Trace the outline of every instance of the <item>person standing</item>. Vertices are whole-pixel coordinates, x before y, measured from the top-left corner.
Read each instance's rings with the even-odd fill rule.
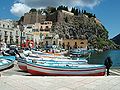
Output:
[[[109,70],[113,63],[110,57],[107,57],[105,60],[104,65],[106,66],[107,72],[107,76],[110,75],[109,72],[110,74]]]

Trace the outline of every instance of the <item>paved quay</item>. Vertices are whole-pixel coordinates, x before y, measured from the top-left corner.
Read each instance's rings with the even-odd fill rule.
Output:
[[[77,76],[31,76],[29,73],[23,72],[19,69],[16,63],[15,62],[15,66],[13,68],[0,72],[1,73],[0,82],[0,90],[120,90],[120,75],[119,77],[120,70],[112,69],[111,70],[111,75],[109,76]]]
[[[56,76],[27,76],[13,75],[11,76],[1,76],[0,79],[0,90],[120,90],[120,77],[118,76],[104,76],[98,77],[100,76],[92,77],[88,77],[72,76],[66,76],[62,77]]]

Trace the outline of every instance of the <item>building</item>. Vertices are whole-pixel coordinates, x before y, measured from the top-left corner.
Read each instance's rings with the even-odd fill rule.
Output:
[[[11,20],[7,20],[9,19],[5,20],[0,20],[0,42],[2,42],[2,41],[6,43],[7,44],[19,44],[20,42],[20,31],[18,27],[15,27],[14,22]]]
[[[46,20],[46,15],[43,15],[39,13],[36,11],[37,12],[33,12],[25,13],[24,15],[23,24],[26,24],[24,25],[29,24],[35,24],[37,22],[38,23],[42,22]]]
[[[36,43],[43,42],[43,41],[45,38],[46,37],[50,34],[51,29],[52,25],[52,21],[46,21],[39,23],[35,23],[35,25],[33,27],[33,38]]]
[[[43,44],[44,45],[48,44],[49,45],[55,45],[59,46],[60,42],[62,42],[62,39],[60,39],[58,34],[50,33],[49,36],[44,39]]]
[[[62,10],[58,10],[58,11],[47,15],[46,18],[46,20],[51,21],[54,23],[55,22],[61,22],[66,20],[64,19],[71,20],[74,15],[75,14],[68,11]]]
[[[26,24],[28,25],[23,25],[24,28],[22,32],[22,47],[28,47],[31,42],[32,46],[33,47],[34,47],[33,34],[32,29],[33,31],[34,24]]]
[[[63,38],[60,39],[58,34],[51,34],[51,36],[45,38],[43,42],[43,46],[48,45],[56,45],[61,47],[65,49],[79,48],[82,48],[87,49],[88,44],[88,40],[84,39],[61,39]]]
[[[61,44],[63,48],[66,49],[79,48],[86,48],[87,49],[88,44],[88,40],[84,39],[85,40],[79,39],[63,39],[61,43],[60,41],[60,46]]]

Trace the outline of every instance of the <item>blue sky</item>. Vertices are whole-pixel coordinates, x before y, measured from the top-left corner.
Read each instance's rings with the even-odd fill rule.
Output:
[[[32,8],[40,8],[45,7],[49,5],[54,6],[58,6],[62,4],[70,7],[70,6],[74,7],[75,6],[80,6],[80,8],[85,9],[88,11],[93,13],[97,15],[95,16],[99,19],[109,32],[109,38],[111,38],[115,36],[120,33],[119,29],[120,25],[120,0],[0,0],[0,19],[9,19],[18,20],[22,14],[23,15],[26,11],[27,12]]]

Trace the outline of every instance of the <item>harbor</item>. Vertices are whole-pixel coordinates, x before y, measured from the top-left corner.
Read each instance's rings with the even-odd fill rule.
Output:
[[[6,0],[0,1],[1,5],[0,12],[1,10],[0,19],[0,90],[120,90],[120,33],[119,29],[120,25],[120,14],[119,5],[120,1],[98,0]]]
[[[99,62],[99,59],[100,58],[104,58],[106,57],[102,57],[96,56],[99,57],[99,58],[96,58],[97,61],[98,59],[98,62],[93,60],[94,63],[90,63],[93,62],[88,59],[84,59],[82,58],[78,60],[73,60],[67,57],[67,58],[60,55],[61,56],[55,56],[51,54],[46,54],[39,51],[31,51],[36,54],[30,54],[28,58],[27,56],[25,61],[24,62],[24,58],[19,60],[15,60],[14,63],[14,67],[10,69],[2,71],[1,72],[1,76],[10,76],[15,75],[28,76],[32,76],[32,74],[33,73],[31,73],[28,71],[27,70],[29,63],[32,64],[36,64],[38,66],[39,64],[46,67],[47,64],[47,68],[48,67],[52,65],[55,65],[56,68],[57,67],[61,68],[62,65],[65,65],[62,69],[66,67],[66,68],[70,69],[68,68],[74,68],[74,65],[81,68],[82,66],[84,70],[86,66],[87,67],[89,67],[88,66],[93,64],[97,65],[101,64],[102,66],[103,64],[102,60],[100,60],[102,62]],[[113,56],[112,58],[112,52],[110,51],[111,56],[113,63],[113,65],[110,70],[110,76],[119,76],[120,74],[120,67],[118,66],[119,62],[119,59],[118,62],[115,62],[116,58],[115,60]],[[3,58],[7,59],[9,57],[9,59],[15,58],[12,56],[13,57],[9,56],[5,56],[6,57],[2,56],[4,57],[1,56],[1,58]],[[50,76],[46,73],[47,74],[43,75],[40,73],[41,74],[37,74],[35,75],[44,76]],[[82,73],[80,72],[84,72],[82,71],[78,72],[81,73],[81,74],[77,75],[76,73],[75,76],[83,76]],[[86,75],[84,76],[91,76],[91,75],[89,75],[91,71],[87,72]],[[65,76],[60,73],[62,72],[58,72],[61,74],[59,75],[52,75],[55,76],[62,76],[60,75]],[[69,74],[64,75],[67,76],[73,76],[75,75],[70,75],[70,71]],[[23,57],[25,57],[23,53],[21,53],[19,54]],[[23,66],[21,67],[25,66],[26,68],[26,70],[25,70],[22,68],[20,67]],[[114,52],[118,52],[119,55],[119,51],[113,51],[113,53],[114,55]],[[108,55],[105,56],[110,56],[109,53],[107,52]],[[95,71],[94,73],[98,72],[99,71]],[[100,75],[96,75],[94,76],[99,76]],[[102,55],[100,54],[99,54],[100,56]],[[103,53],[105,54],[104,51]],[[92,58],[94,57],[89,57]],[[49,71],[52,72],[54,71]],[[31,61],[32,59],[32,63]],[[53,67],[55,67],[53,66],[51,66]],[[85,69],[87,70],[87,68]],[[103,74],[102,76],[104,76]],[[38,53],[40,54],[37,54]],[[117,56],[117,53],[116,54]],[[95,57],[95,54],[94,55]],[[94,66],[93,67],[94,69]],[[33,74],[34,75],[34,72]],[[92,75],[93,76],[95,75]],[[87,74],[88,73],[88,75]]]

